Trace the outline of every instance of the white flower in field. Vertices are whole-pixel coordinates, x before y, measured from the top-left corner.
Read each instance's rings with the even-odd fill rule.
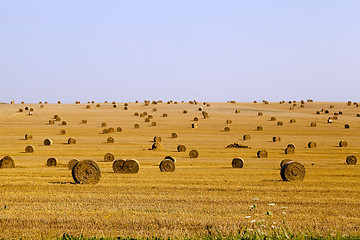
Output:
[[[265,225],[260,225],[260,227],[265,227]]]
[[[251,218],[251,216],[246,216],[243,218]]]
[[[267,204],[270,206],[275,206],[275,203],[269,203],[271,204]]]
[[[259,198],[254,198],[253,201],[259,201]]]
[[[274,225],[276,225],[276,222],[273,222]]]
[[[281,213],[285,215],[286,213],[287,212],[283,212]]]
[[[257,221],[255,220],[251,220],[250,223],[255,223]]]
[[[249,231],[253,231],[255,229],[246,229]]]
[[[274,225],[271,226],[274,230],[275,226]]]
[[[288,207],[283,206],[282,209],[284,210],[288,208]]]

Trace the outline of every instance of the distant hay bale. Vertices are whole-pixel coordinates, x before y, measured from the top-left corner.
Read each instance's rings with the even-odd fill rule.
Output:
[[[296,123],[296,119],[290,119],[290,123]]]
[[[102,124],[101,122],[101,127],[107,127],[107,125],[104,121]]]
[[[159,136],[155,136],[153,139],[154,142],[161,142],[162,140],[163,139]]]
[[[276,121],[276,117],[271,117],[270,121],[271,120],[272,121]]]
[[[129,159],[124,162],[123,167],[124,173],[134,174],[138,172],[140,168],[140,166],[137,160],[133,159]]]
[[[333,122],[332,118],[329,117],[327,120],[327,123],[332,123]]]
[[[303,100],[301,100],[301,104],[305,104],[305,101]]]
[[[27,106],[23,109],[28,110],[29,110],[29,106],[28,108]]]
[[[350,127],[350,125],[349,124],[345,124],[344,128],[345,126],[345,129],[349,129]]]
[[[300,107],[303,108],[306,106],[303,104],[301,104]]]
[[[33,153],[34,151],[34,147],[32,145],[28,145],[27,147],[26,145],[25,152],[28,153]]]
[[[295,148],[291,147],[286,147],[285,150],[285,154],[290,154],[288,155],[293,154],[295,153]]]
[[[187,110],[183,110],[183,114],[187,114]]]
[[[107,128],[104,128],[102,132],[104,134],[108,134],[109,132]]]
[[[195,123],[194,123],[190,126],[193,128],[198,128],[198,125]]]
[[[269,104],[269,102],[267,101],[265,101],[264,104]]]
[[[9,103],[14,104],[15,104],[15,101],[12,101]]]
[[[92,107],[90,105],[86,105],[86,109],[90,109]]]
[[[316,122],[311,122],[310,126],[312,127],[316,127],[317,126]]]
[[[192,158],[197,158],[199,154],[197,150],[191,150],[189,153],[189,157]]]
[[[123,164],[124,166],[125,160],[123,159],[118,159],[114,161],[113,162],[112,168],[114,172],[115,173],[124,173]]]
[[[61,119],[58,115],[55,119],[55,121],[60,121]]]
[[[21,108],[17,111],[22,112],[23,112],[23,108],[22,110]]]
[[[235,168],[242,168],[244,164],[244,163],[243,159],[239,158],[240,157],[235,157],[234,159],[233,157],[232,163],[232,167]]]
[[[240,110],[236,109],[238,110],[235,110],[236,115],[237,114],[240,113]]]
[[[333,107],[334,109],[334,105],[333,105],[328,106],[332,109]]]
[[[44,145],[48,146],[52,145],[52,140],[50,139],[45,139],[43,143],[44,143]]]
[[[68,144],[76,144],[76,139],[75,139],[71,137],[68,139]]]
[[[56,102],[59,104],[61,104],[61,101]]]
[[[201,107],[197,109],[199,110],[197,111],[203,111],[203,108]]]
[[[352,156],[348,156],[346,159],[346,163],[349,165],[355,165],[357,162],[357,158],[355,156],[351,155]]]
[[[111,127],[109,128],[108,129],[108,133],[114,133],[115,129]]]
[[[62,121],[62,125],[67,125],[67,121]]]
[[[320,113],[320,111],[315,111],[317,112],[315,113],[319,115]]]
[[[124,103],[124,106],[128,106],[129,104],[128,103]]]
[[[95,184],[99,182],[101,178],[101,172],[99,167],[97,163],[91,160],[82,160],[75,164],[75,165],[72,169],[72,174],[73,178],[76,183],[91,184]]]
[[[117,132],[122,132],[123,131],[122,127],[117,127]]]
[[[293,162],[292,161],[291,159],[285,159],[281,161],[280,166],[280,167],[284,167],[282,166],[289,162]]]
[[[110,162],[114,161],[114,155],[111,153],[106,153],[104,156],[104,161],[106,162]]]
[[[114,138],[112,137],[108,137],[107,139],[107,143],[114,143]]]
[[[175,164],[172,160],[168,159],[165,159],[160,162],[159,167],[161,172],[174,172],[175,170]]]
[[[350,101],[348,101],[347,104],[349,106],[351,106],[352,102]]]
[[[136,112],[135,111],[134,116],[139,116],[139,114],[140,113]]]
[[[58,162],[58,160],[56,158],[52,157],[50,158],[48,158],[47,162],[47,166],[50,167],[52,167],[57,166]]]
[[[282,121],[278,121],[277,124],[279,126],[283,126],[283,122]]]
[[[138,124],[134,124],[134,128],[137,129],[141,126]]]
[[[33,108],[29,108],[29,111],[32,112],[35,110]]]
[[[64,129],[61,129],[60,132],[61,135],[63,135],[67,133],[68,132]]]
[[[171,135],[172,138],[177,138],[178,136],[179,135],[175,132],[174,131]]]
[[[44,105],[42,104],[41,103],[40,108],[44,108]]]
[[[193,121],[197,121],[200,120],[196,117],[194,117]]]
[[[30,140],[33,139],[33,135],[31,134],[25,134],[25,138],[26,140]]]
[[[168,117],[168,115],[169,114],[165,113],[164,112],[163,117]]]
[[[272,140],[274,141],[272,142],[280,142],[281,140],[281,138],[277,136],[274,136]]]
[[[145,118],[144,121],[146,122],[150,122],[150,119],[149,118]]]
[[[148,117],[149,119],[153,119],[153,115],[149,114]]]
[[[268,156],[268,152],[265,150],[259,150],[257,153],[257,157],[260,158],[267,158]]]
[[[100,107],[101,105],[100,104],[96,104],[96,107]]]
[[[144,116],[147,116],[149,114],[145,111],[143,112]]]
[[[151,150],[163,150],[163,145],[162,147],[161,143],[157,142],[154,142],[152,145]]]
[[[287,145],[288,148],[292,148],[295,149],[296,148],[294,144],[292,143],[291,143]]]
[[[256,99],[255,101],[254,99],[253,103],[257,103]]]
[[[258,112],[258,116],[263,116],[263,113],[262,112]]]
[[[262,131],[263,129],[263,127],[261,126],[257,126],[257,131]]]
[[[152,123],[151,121],[151,126],[156,126],[157,124],[157,123],[153,121]]]
[[[142,113],[138,116],[143,117],[144,117],[146,116]]]
[[[168,159],[166,160],[170,160],[173,161],[175,163],[176,163],[176,159],[174,157],[170,156],[166,156],[165,155],[164,160]]]
[[[178,145],[177,149],[179,153],[180,152],[185,152],[186,150],[186,146],[184,145]]]
[[[347,142],[342,140],[342,141],[339,142],[339,146],[342,147],[347,147],[348,145],[348,143]]]
[[[209,118],[209,114],[205,111],[202,111],[203,117],[204,119],[208,119]]]
[[[333,116],[336,116],[340,114],[337,112],[332,113],[335,115]]]
[[[325,114],[328,114],[329,112],[330,111],[326,109],[325,112]]]
[[[157,108],[153,108],[153,112],[156,112],[157,110]]]
[[[112,107],[114,108],[117,108],[117,105],[115,104],[114,103]]]
[[[82,121],[83,124],[86,124],[87,122],[86,118],[85,120],[84,118]]]
[[[114,102],[113,100],[112,104],[116,104],[115,100]]]
[[[338,118],[338,116],[334,116],[333,119],[333,120],[337,120]]]
[[[305,176],[305,167],[301,164],[297,162],[292,161],[287,163],[286,163],[281,167],[281,171],[280,173],[281,177],[284,181],[288,181],[303,180]]]
[[[344,113],[341,111],[339,111],[338,114],[341,115]]]
[[[316,148],[317,145],[316,142],[309,142],[308,144],[308,148]]]
[[[33,115],[33,112],[30,111],[28,114],[29,115]]]
[[[104,101],[105,104],[109,103],[107,102],[109,101]]]
[[[355,115],[358,117],[360,117],[360,114]]]
[[[49,124],[52,125],[54,124],[54,120],[50,119],[52,120],[49,120]]]
[[[80,101],[76,101],[75,104],[80,104]]]
[[[76,164],[80,161],[77,159],[72,159],[68,162],[68,166],[67,164],[69,170],[73,170],[72,169],[75,165]]]
[[[124,110],[128,110],[128,107],[126,106],[125,105]]]
[[[226,127],[228,126],[224,127],[224,130],[225,132],[229,132],[230,131],[230,127]]]
[[[0,161],[0,168],[15,168],[15,163],[13,157],[9,156],[4,156]]]
[[[243,136],[243,140],[250,140],[251,138],[251,136],[247,134],[246,134],[244,135]]]
[[[226,119],[226,124],[231,124],[232,122],[232,120],[228,119],[227,121]]]

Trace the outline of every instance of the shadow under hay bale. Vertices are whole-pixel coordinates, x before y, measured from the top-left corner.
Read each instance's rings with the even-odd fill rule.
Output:
[[[280,171],[281,178],[285,181],[290,181],[303,180],[305,176],[305,167],[301,164],[297,162],[291,161],[292,162],[285,163],[281,168],[281,173]]]
[[[95,184],[99,182],[101,178],[101,172],[99,167],[97,163],[91,160],[82,160],[75,164],[75,165],[72,169],[72,174],[73,178],[76,183],[91,184]]]
[[[159,167],[161,172],[174,172],[175,170],[175,165],[174,161],[173,161],[169,159],[165,159],[160,162]]]
[[[233,157],[232,163],[232,167],[235,168],[242,168],[244,164],[244,163],[243,159],[239,158],[240,157],[235,157],[234,159]]]
[[[13,157],[9,156],[4,156],[0,161],[0,168],[15,168],[15,163]]]

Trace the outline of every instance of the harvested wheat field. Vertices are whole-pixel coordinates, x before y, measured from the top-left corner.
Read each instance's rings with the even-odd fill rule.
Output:
[[[101,237],[131,236],[136,238],[156,236],[164,238],[197,237],[205,233],[214,232],[225,235],[236,234],[244,230],[264,232],[284,229],[294,234],[309,233],[317,235],[339,234],[357,235],[360,231],[360,165],[354,161],[346,162],[348,156],[360,157],[360,109],[357,104],[342,102],[293,102],[219,103],[150,101],[127,104],[127,111],[122,107],[115,108],[109,103],[93,103],[4,104],[0,104],[0,158],[11,156],[16,167],[4,167],[0,169],[0,238],[56,238],[65,233],[76,236]],[[177,160],[172,163],[172,171],[160,171],[159,165],[167,155]],[[280,163],[285,159],[289,159],[287,172],[294,181],[284,181],[280,173]],[[113,153],[115,161],[122,158],[115,174],[112,162],[104,160],[105,153]],[[289,166],[293,161],[304,167],[299,174]],[[153,150],[154,136],[161,137],[161,147]],[[242,168],[232,166],[233,158],[242,158]],[[290,156],[285,150],[290,143],[297,147]],[[198,158],[190,158],[189,153],[192,149],[198,152]],[[257,157],[258,150],[266,150],[267,157]],[[49,167],[46,161],[52,157],[58,161]],[[73,168],[69,171],[69,162],[73,159],[78,159]],[[104,127],[116,129],[121,126],[122,131],[103,131]],[[153,118],[150,123],[144,121],[150,111]],[[34,152],[24,152],[28,144],[33,146]],[[185,152],[177,151],[179,144],[187,147]],[[231,118],[231,131],[224,131],[228,124]],[[44,139],[51,139],[51,145],[44,145]],[[339,147],[339,141],[347,142],[346,147]],[[316,147],[308,147],[310,142],[316,143]],[[25,106],[33,109],[31,116]],[[263,131],[257,131],[257,126],[263,126]],[[32,138],[25,139],[25,134],[31,134]],[[243,135],[252,136],[244,141]],[[282,141],[273,141],[274,136]],[[134,128],[134,124],[139,124],[140,128]],[[125,103],[115,103],[121,107]],[[69,139],[77,140],[70,144]]]

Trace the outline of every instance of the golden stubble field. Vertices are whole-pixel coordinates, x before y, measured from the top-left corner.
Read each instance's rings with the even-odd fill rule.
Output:
[[[188,103],[169,104],[165,102],[146,106],[142,103],[129,103],[128,110],[124,110],[123,103],[118,103],[116,108],[102,102],[100,108],[93,104],[89,110],[85,104],[46,104],[43,109],[37,104],[0,104],[0,157],[10,155],[15,159],[16,169],[0,169],[0,238],[42,238],[57,237],[65,233],[88,236],[131,236],[135,237],[154,236],[170,237],[197,236],[209,231],[216,231],[226,234],[239,232],[246,227],[250,229],[265,231],[284,227],[296,233],[309,231],[316,234],[340,233],[345,234],[359,233],[360,223],[360,165],[346,165],[345,160],[348,155],[360,156],[360,117],[355,116],[360,112],[358,107],[346,103],[306,102],[304,107],[300,109],[300,103],[289,111],[290,103],[210,103],[209,107],[200,103],[196,105]],[[94,160],[100,165],[102,178],[97,185],[75,184],[67,165],[72,158]],[[306,169],[306,175],[304,181],[284,182],[280,176],[280,161],[287,158],[303,163]],[[104,162],[104,155],[108,152],[114,153],[116,159],[138,159],[141,170],[136,174],[117,174],[112,171],[112,162]],[[176,158],[176,171],[171,173],[160,172],[159,163],[167,154]],[[154,136],[161,136],[164,150],[158,151],[150,150]],[[106,122],[108,127],[122,127],[123,131],[103,135],[101,122]],[[133,114],[145,112],[154,116],[156,126]],[[241,157],[245,163],[242,169],[232,169],[231,162],[234,157]],[[251,149],[227,149],[227,145],[235,142],[250,146]],[[295,155],[285,155],[284,150],[290,142],[296,145]],[[55,167],[46,167],[48,157],[56,157],[60,163]],[[256,151],[266,148],[269,158],[257,158]],[[328,117],[339,111],[343,113],[331,124],[327,123]],[[62,119],[51,126],[47,123],[56,113]],[[21,113],[17,110],[26,106],[34,108],[33,115],[28,115],[28,110]],[[199,158],[189,158],[188,152],[192,149],[198,150]],[[35,153],[25,153],[25,147],[30,144],[35,147]],[[210,119],[203,119],[199,106],[209,113]],[[198,128],[190,128],[194,117],[199,117]],[[348,141],[348,148],[337,147],[340,140]],[[187,146],[187,152],[176,152],[179,144]],[[316,141],[317,147],[313,149],[307,147],[308,141]],[[52,146],[44,146],[43,142],[47,137],[53,141]],[[73,145],[66,144],[69,137],[75,138],[77,143]],[[314,114],[322,108],[328,109],[331,113]],[[33,134],[33,140],[24,140],[25,133]],[[114,138],[115,143],[105,143],[109,135]],[[245,141],[241,138],[248,133],[252,139]],[[274,136],[282,137],[280,142],[272,142]],[[171,132],[178,132],[178,138],[171,138]],[[67,134],[61,136],[60,129],[67,129]],[[224,126],[230,126],[231,132],[224,132]],[[317,127],[310,127],[310,122],[317,122]],[[263,132],[255,129],[260,125],[264,127]],[[277,126],[277,121],[283,121],[283,126]],[[61,125],[62,120],[68,121],[66,126]],[[291,118],[296,119],[296,123],[289,123]],[[349,124],[351,128],[345,129],[344,124]],[[270,117],[276,117],[276,121],[270,121]],[[226,124],[226,120],[232,120],[232,124]],[[135,123],[140,125],[139,129],[134,128]],[[264,116],[257,116],[261,110]]]

